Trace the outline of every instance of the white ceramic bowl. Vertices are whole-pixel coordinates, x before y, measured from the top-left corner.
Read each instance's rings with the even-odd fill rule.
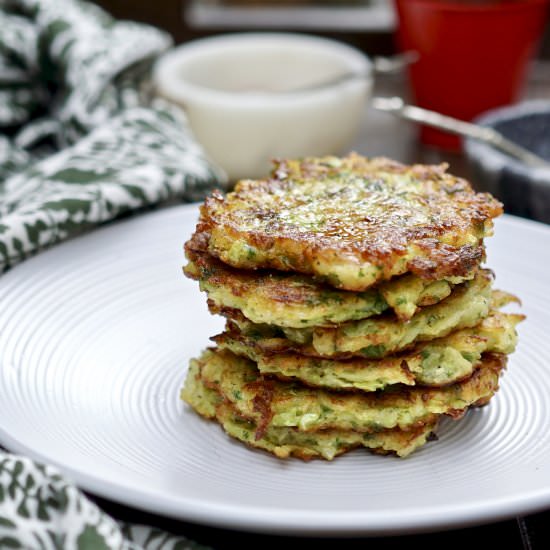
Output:
[[[197,138],[212,159],[223,167],[231,180],[260,177],[269,173],[271,158],[343,153],[350,147],[359,128],[372,85],[372,67],[368,58],[356,49],[329,39],[289,33],[241,33],[213,37],[189,42],[168,52],[156,64],[153,74],[158,94],[184,108]],[[356,73],[364,77],[335,83],[326,87],[293,93],[288,91],[326,81],[347,73]]]

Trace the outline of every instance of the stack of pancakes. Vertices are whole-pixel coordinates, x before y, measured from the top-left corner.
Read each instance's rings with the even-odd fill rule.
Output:
[[[497,390],[500,375],[516,343],[515,327],[523,316],[503,313],[501,307],[516,298],[492,288],[493,274],[479,266],[485,257],[483,239],[492,233],[492,219],[502,213],[501,204],[488,194],[475,193],[467,182],[446,173],[444,166],[407,166],[382,158],[370,159],[354,154],[344,158],[328,157],[276,162],[272,177],[257,181],[243,180],[225,197],[217,193],[205,201],[195,233],[185,246],[188,263],[184,270],[207,294],[210,311],[227,317],[226,331],[212,338],[216,345],[191,362],[182,398],[204,417],[216,419],[231,436],[281,457],[292,455],[306,459],[319,456],[328,459],[356,447],[406,456],[432,438],[442,415],[460,419],[469,408],[487,404]]]

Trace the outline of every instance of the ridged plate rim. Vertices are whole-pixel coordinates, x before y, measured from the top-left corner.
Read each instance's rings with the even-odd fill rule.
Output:
[[[539,487],[496,499],[491,493],[459,505],[450,502],[445,506],[399,509],[399,517],[382,512],[360,510],[352,511],[328,507],[324,510],[298,510],[291,507],[268,509],[256,506],[244,506],[229,499],[227,503],[211,502],[206,494],[202,500],[184,495],[167,495],[153,488],[136,488],[122,479],[113,480],[87,472],[74,463],[54,454],[52,450],[30,445],[25,440],[26,434],[15,432],[0,422],[0,442],[8,449],[57,466],[86,491],[143,510],[189,521],[222,527],[269,533],[305,535],[389,535],[432,531],[480,524],[526,514],[550,507],[550,478],[548,471],[542,472]],[[5,288],[17,289],[16,278],[48,265],[64,247],[79,245],[82,260],[86,260],[86,248],[93,245],[101,234],[115,240],[121,228],[125,228],[126,239],[130,228],[134,238],[139,238],[140,232],[156,227],[161,228],[180,220],[195,220],[198,212],[196,204],[168,208],[112,224],[54,248],[28,260],[0,278],[0,298]],[[550,240],[550,228],[538,223],[504,215],[497,223],[497,235],[499,229],[508,228],[530,240],[538,241],[542,247]],[[550,263],[544,263],[544,255],[540,258],[541,266],[550,281]],[[183,260],[180,246],[174,253]],[[550,313],[544,318],[550,328]],[[0,367],[4,359],[0,349]],[[181,234],[181,244],[188,237]],[[0,327],[3,320],[0,310]]]

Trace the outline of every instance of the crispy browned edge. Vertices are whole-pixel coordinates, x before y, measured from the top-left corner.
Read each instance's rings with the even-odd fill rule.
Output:
[[[461,377],[455,379],[451,382],[436,384],[422,384],[416,382],[416,377],[409,367],[408,362],[411,355],[419,355],[422,349],[414,350],[401,351],[397,355],[397,360],[400,360],[399,368],[411,385],[417,388],[424,387],[443,388],[464,381],[470,377],[472,373],[468,373]],[[315,384],[304,379],[273,372],[274,373],[264,373],[264,376],[274,378],[286,382],[294,382],[299,381],[300,384],[315,389],[327,389],[321,384]],[[274,355],[285,357],[293,357],[298,356],[301,354],[287,350],[283,352],[267,354],[256,348],[253,341],[239,339],[254,349],[255,352],[266,357]],[[375,360],[371,360],[360,357],[347,357],[340,359],[335,359],[331,357],[324,360],[334,361],[340,363],[353,363],[357,364],[362,362],[369,363],[377,361],[386,361],[387,358]],[[216,344],[223,347],[227,340],[233,339],[227,331],[209,338]],[[340,389],[331,387],[329,391],[342,391],[359,394],[365,392],[362,389],[350,387]],[[478,362],[477,364],[473,365],[472,372],[482,366],[482,362]],[[313,357],[301,355],[305,358],[311,359]],[[249,356],[242,354],[243,357],[250,358]],[[324,359],[319,357],[314,357],[318,359]]]
[[[262,397],[254,404],[262,415],[262,420],[261,424],[257,424],[252,420],[238,413],[231,402],[221,393],[217,387],[204,384],[209,389],[216,392],[220,399],[220,403],[216,407],[216,412],[215,417],[204,417],[215,421],[218,419],[220,407],[228,406],[233,414],[237,417],[249,422],[256,424],[255,439],[260,439],[265,433],[271,414],[267,409],[269,408],[269,392],[263,392]],[[427,415],[422,421],[418,421],[407,430],[399,429],[405,435],[409,435],[409,440],[416,438],[425,428],[429,424],[433,424],[432,432],[428,436],[427,441],[435,441],[438,439],[435,431],[438,421],[437,415]],[[323,459],[322,455],[313,455],[299,450],[295,447],[289,455],[307,462],[313,459]],[[381,448],[366,448],[370,453],[384,455],[395,455],[395,451],[388,451]],[[359,442],[356,446],[351,445],[337,452],[334,456],[336,457],[362,446]],[[244,440],[238,440],[250,448],[273,455],[273,454],[265,449],[255,446],[251,443]],[[457,411],[449,415],[458,420],[466,411]],[[200,363],[197,377],[200,378]],[[394,428],[386,431],[392,431],[400,428]],[[323,431],[328,432],[332,431],[330,428]],[[269,378],[267,382],[269,385]]]
[[[303,304],[309,297],[308,290],[301,286],[277,283],[272,277],[273,271],[260,270],[254,271],[237,269],[222,262],[206,252],[194,247],[194,236],[186,244],[186,257],[198,268],[200,275],[196,276],[184,268],[184,273],[187,277],[197,280],[203,279],[207,273],[208,282],[213,285],[228,288],[234,296],[240,296],[259,287],[270,290],[268,295],[274,302],[290,304]],[[313,278],[309,278],[310,284],[318,286],[318,291],[325,289],[334,291],[334,288]],[[301,275],[304,281],[308,281],[308,276]],[[295,275],[290,272],[286,275]]]
[[[465,276],[481,262],[484,256],[484,250],[481,242],[476,245],[453,246],[439,242],[438,238],[451,229],[458,229],[449,223],[420,228],[404,228],[396,221],[392,234],[378,237],[375,232],[352,246],[332,242],[328,244],[312,236],[308,238],[291,230],[277,237],[272,236],[263,231],[251,232],[242,231],[226,214],[229,210],[227,206],[233,197],[245,196],[249,189],[259,190],[267,193],[288,184],[287,180],[274,178],[257,181],[246,180],[238,183],[234,191],[225,197],[215,191],[201,207],[201,215],[189,247],[208,248],[209,235],[214,226],[221,227],[231,239],[242,240],[262,250],[268,250],[275,245],[288,251],[293,259],[292,266],[275,256],[257,267],[314,274],[315,259],[321,254],[337,259],[340,254],[352,254],[364,261],[370,261],[383,267],[390,267],[400,255],[404,254],[408,244],[414,243],[422,253],[408,262],[405,269],[427,279],[438,279],[454,276]],[[446,166],[405,165],[386,159],[372,159],[376,169],[397,173],[408,172],[427,182],[428,188],[434,180],[442,185],[453,186],[454,195],[468,210],[468,222],[471,226],[480,225],[502,213],[502,204],[488,194],[474,192],[469,183],[462,179],[445,174]],[[300,166],[301,174],[320,176],[331,175],[331,167],[317,171],[306,159]],[[278,161],[274,173],[294,174],[298,171],[286,169],[292,161]],[[363,170],[368,159],[352,155],[352,157]],[[367,174],[370,170],[358,171]],[[266,214],[258,211],[258,216]]]
[[[507,355],[499,353],[485,353],[482,357],[482,364],[465,380],[447,386],[446,391],[452,392],[454,387],[458,388],[462,384],[470,380],[475,383],[478,378],[482,377],[488,369],[498,376],[486,383],[491,392],[490,396],[481,398],[472,404],[461,409],[450,409],[443,415],[451,417],[456,420],[462,417],[469,408],[485,406],[499,389],[499,374],[506,368],[507,360]],[[247,388],[255,393],[253,400],[253,408],[260,416],[260,420],[257,424],[256,438],[262,437],[266,430],[273,416],[271,404],[273,400],[275,391],[275,380],[271,377],[260,374],[256,380],[247,384]],[[422,388],[397,385],[390,389],[380,392],[374,392],[367,394],[381,402],[396,395],[406,400],[412,400],[415,393],[422,392],[421,399],[428,402],[431,393],[439,391],[439,388]],[[410,425],[410,429],[423,426],[435,415],[427,414],[424,418]],[[330,390],[331,398],[337,401],[351,392]],[[219,393],[217,386],[208,384],[209,382],[202,380],[206,387]]]

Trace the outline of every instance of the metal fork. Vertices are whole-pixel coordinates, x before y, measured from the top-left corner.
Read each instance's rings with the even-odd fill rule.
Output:
[[[406,104],[400,97],[373,97],[372,106],[378,110],[389,112],[404,119],[417,122],[463,136],[487,143],[510,156],[519,160],[531,167],[550,169],[550,162],[508,139],[495,129],[481,126],[460,120],[432,111]]]

